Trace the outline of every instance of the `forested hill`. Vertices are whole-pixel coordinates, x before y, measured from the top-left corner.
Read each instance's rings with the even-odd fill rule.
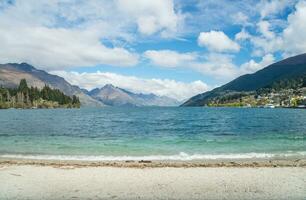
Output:
[[[269,88],[278,88],[278,89],[294,87],[303,87],[304,83],[306,79],[306,54],[302,54],[300,55],[294,56],[273,64],[253,74],[244,75],[222,86],[211,91],[200,94],[193,97],[184,103],[182,106],[201,106],[205,105],[212,99],[220,97],[225,95],[231,92],[246,92],[257,91]]]
[[[102,103],[92,98],[86,94],[77,86],[72,85],[63,78],[56,75],[50,74],[45,71],[37,69],[31,65],[24,63],[9,63],[5,64],[0,64],[0,86],[7,88],[14,88],[18,87],[21,79],[26,79],[29,87],[36,87],[41,90],[46,85],[53,89],[57,89],[61,91],[66,95],[71,97],[74,95],[79,97],[82,107],[100,107],[104,105]]]
[[[0,109],[11,108],[80,108],[80,103],[79,98],[74,95],[71,97],[66,95],[58,89],[51,89],[49,86],[45,85],[41,90],[36,87],[29,87],[25,79],[22,79],[19,84],[18,88],[8,88],[0,87]]]

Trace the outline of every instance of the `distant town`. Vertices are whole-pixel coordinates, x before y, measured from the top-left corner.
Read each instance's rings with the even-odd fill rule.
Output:
[[[205,106],[214,107],[248,107],[271,108],[306,108],[306,86],[297,90],[293,89],[285,89],[278,91],[273,91],[268,93],[262,92],[259,93],[257,92],[235,93],[231,93],[221,98],[214,99]]]

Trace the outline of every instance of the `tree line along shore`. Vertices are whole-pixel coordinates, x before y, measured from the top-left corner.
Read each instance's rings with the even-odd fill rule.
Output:
[[[22,79],[18,87],[16,88],[5,88],[0,85],[0,109],[17,108],[23,109],[48,108],[78,108],[81,106],[80,101],[78,97],[74,95],[71,97],[66,95],[58,89],[53,89],[46,85],[41,89],[39,89],[36,87],[29,87],[26,80]]]

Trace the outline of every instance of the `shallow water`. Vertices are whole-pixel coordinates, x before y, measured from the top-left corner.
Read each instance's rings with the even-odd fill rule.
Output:
[[[306,110],[284,109],[260,109],[228,108],[166,108],[154,107],[132,108],[110,108],[88,109],[18,110],[0,110],[0,157],[16,157],[44,159],[109,160],[131,160],[135,159],[168,160],[179,160],[237,158],[302,157],[306,157]]]

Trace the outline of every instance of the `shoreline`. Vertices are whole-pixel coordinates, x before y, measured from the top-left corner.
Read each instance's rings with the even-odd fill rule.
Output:
[[[286,159],[230,159],[208,160],[176,161],[159,160],[144,160],[108,161],[88,161],[66,160],[49,160],[27,159],[22,159],[0,158],[0,167],[5,166],[48,166],[61,168],[62,167],[78,168],[91,167],[105,167],[128,168],[164,168],[168,167],[177,168],[209,168],[211,167],[216,168],[220,168],[224,167],[229,168],[258,168],[263,167],[267,168],[286,167],[295,167],[306,168],[306,158]]]

